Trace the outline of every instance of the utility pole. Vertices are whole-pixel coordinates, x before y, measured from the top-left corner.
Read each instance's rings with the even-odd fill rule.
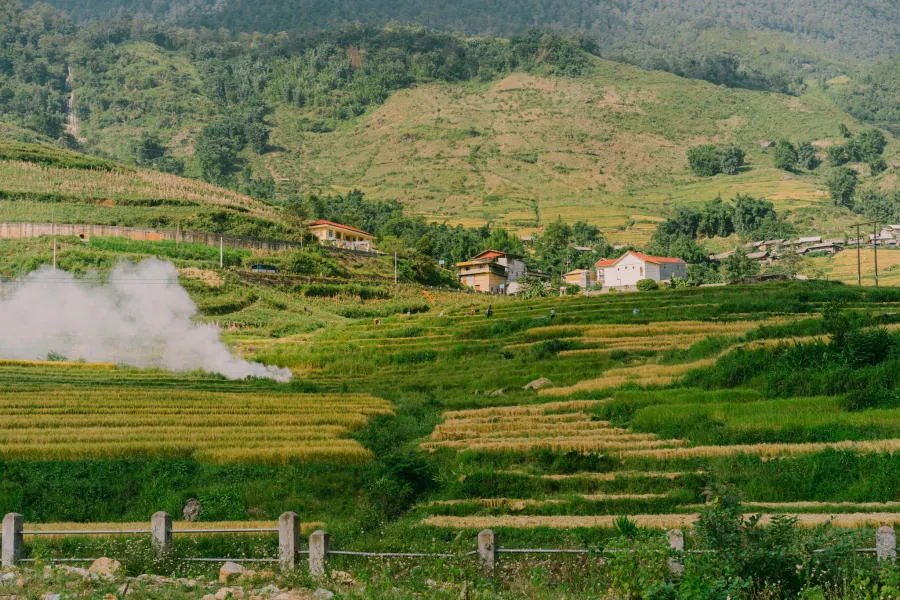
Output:
[[[877,253],[879,238],[879,234],[877,225],[878,221],[873,221],[873,229],[874,237],[873,241],[874,261],[874,271],[875,287],[878,287],[879,282],[878,273],[878,266]]]
[[[51,232],[53,240],[53,270],[55,271],[57,267],[57,244],[55,232],[55,206],[51,212]]]
[[[397,284],[398,280],[398,273],[397,258],[397,254],[395,251],[394,256],[394,283]]]
[[[875,286],[877,287],[879,282],[878,277],[877,251],[878,239],[877,221],[873,221],[869,222],[865,222],[852,225],[852,227],[856,227],[857,235],[856,241],[857,243],[857,277],[858,285],[861,286],[861,260],[860,256],[861,252],[862,239],[861,227],[868,225],[873,225],[874,231],[873,239],[874,265],[875,272],[874,274]]]
[[[220,269],[224,269],[223,243],[223,237],[224,236],[220,235]]]

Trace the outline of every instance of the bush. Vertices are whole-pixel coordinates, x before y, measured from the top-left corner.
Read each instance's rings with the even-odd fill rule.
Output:
[[[636,288],[640,291],[652,291],[660,289],[657,281],[648,278],[640,280],[636,284]]]
[[[722,168],[722,159],[720,154],[716,147],[712,145],[702,145],[689,148],[687,152],[688,161],[694,174],[700,177],[711,177],[721,172]]]

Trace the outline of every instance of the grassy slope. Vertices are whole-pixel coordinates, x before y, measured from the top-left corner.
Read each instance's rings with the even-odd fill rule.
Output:
[[[425,85],[395,93],[385,104],[325,135],[304,131],[300,119],[319,117],[280,103],[269,118],[274,128],[270,144],[275,150],[263,156],[247,155],[257,173],[267,170],[279,181],[279,189],[340,191],[358,187],[377,198],[397,198],[428,218],[475,225],[493,220],[526,232],[559,216],[570,221],[582,219],[601,225],[615,241],[640,243],[648,238],[657,219],[677,204],[742,193],[768,196],[783,210],[812,206],[830,218],[825,233],[839,233],[848,219],[829,209],[819,173],[784,181],[782,172],[772,169],[772,158],[758,147],[759,139],[834,140],[841,121],[858,130],[859,125],[819,93],[800,98],[725,88],[595,58],[592,74],[574,80],[517,74],[489,83]],[[126,140],[142,130],[158,131],[176,154],[186,158],[189,175],[198,171],[191,157],[193,137],[211,113],[197,70],[182,57],[145,43],[127,45],[105,79],[126,82],[127,93],[115,102],[124,105],[116,122],[82,119],[82,132],[91,146],[125,159],[129,155]],[[686,147],[703,142],[739,144],[749,152],[750,169],[738,176],[698,180],[687,171]],[[738,37],[733,44],[753,48],[770,40]],[[76,96],[94,93],[80,86],[76,66]],[[762,59],[779,61],[780,51],[775,49]],[[804,229],[822,226],[801,219]],[[897,148],[892,141],[887,157],[896,156]]]
[[[301,183],[302,187],[361,188],[377,196],[395,197],[430,218],[473,224],[494,220],[522,228],[535,227],[538,211],[543,224],[559,215],[570,222],[580,218],[603,226],[619,241],[641,241],[653,230],[648,224],[678,203],[695,203],[740,192],[766,196],[784,211],[813,206],[827,214],[828,198],[817,175],[803,175],[785,180],[783,172],[773,169],[771,156],[759,149],[759,139],[833,140],[840,122],[854,121],[822,99],[735,90],[598,60],[593,76],[572,80],[516,74],[494,83],[474,85],[430,85],[396,93],[384,106],[330,134],[300,133],[293,128],[298,112],[283,107],[275,112],[275,143],[289,150],[264,159],[278,175]],[[703,143],[739,144],[748,150],[749,169],[738,176],[697,179],[688,172],[685,151],[688,146]],[[631,219],[638,222],[632,230],[620,231]]]
[[[245,195],[199,181],[153,171],[133,168],[44,145],[25,144],[0,141],[0,222],[44,222],[81,223],[172,228],[179,220],[186,229],[210,229],[218,215],[225,230],[238,233],[254,224],[276,230],[281,228],[279,215],[276,210]]]

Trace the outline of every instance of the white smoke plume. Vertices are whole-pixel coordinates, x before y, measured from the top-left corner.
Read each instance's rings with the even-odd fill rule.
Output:
[[[179,283],[177,269],[169,262],[150,259],[136,264],[122,264],[113,271],[107,281],[101,283],[79,280],[69,273],[44,266],[28,275],[22,281],[0,287],[0,358],[42,360],[52,353],[74,360],[90,362],[108,362],[144,368],[160,368],[173,371],[202,370],[223,375],[230,379],[243,379],[251,376],[269,378],[284,383],[293,377],[289,369],[248,362],[233,356],[219,338],[217,326],[192,322],[198,308]]]

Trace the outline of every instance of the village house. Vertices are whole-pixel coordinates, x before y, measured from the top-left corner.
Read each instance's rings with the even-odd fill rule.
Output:
[[[324,245],[329,245],[340,248],[370,252],[375,249],[374,241],[375,236],[357,228],[322,219],[314,221],[307,224],[309,231]]]
[[[612,266],[616,263],[615,259],[602,258],[595,263],[595,281],[598,285],[603,286],[605,285],[605,269]]]
[[[630,250],[610,264],[599,265],[605,261],[597,262],[598,280],[602,267],[603,283],[604,288],[619,289],[634,289],[638,281],[645,279],[651,279],[658,282],[665,282],[675,278],[685,278],[687,265],[682,259],[678,258],[652,256]]]
[[[588,289],[594,285],[594,275],[592,270],[588,269],[575,269],[565,274],[564,278],[566,285],[574,285],[584,289]]]
[[[526,270],[524,262],[519,258],[504,252],[493,250],[487,250],[466,261],[456,264],[460,283],[464,286],[479,292],[498,294],[509,293],[509,286],[525,274]]]

